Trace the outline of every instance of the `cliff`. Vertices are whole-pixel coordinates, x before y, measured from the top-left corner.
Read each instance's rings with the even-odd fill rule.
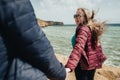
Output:
[[[120,80],[120,68],[110,66],[104,65],[103,64],[103,68],[99,69],[98,68],[95,74],[95,80]],[[67,57],[60,54],[56,54],[56,56],[60,62],[62,62],[65,66],[65,62],[66,63],[68,58]],[[71,72],[70,74],[69,72],[66,80],[75,80],[74,72]]]
[[[59,26],[60,25],[64,25],[64,23],[62,22],[52,21],[48,21],[37,19],[38,23],[40,27],[44,27],[56,25]]]
[[[47,27],[48,25],[48,23],[47,22],[43,20],[37,19],[38,25],[41,27]]]

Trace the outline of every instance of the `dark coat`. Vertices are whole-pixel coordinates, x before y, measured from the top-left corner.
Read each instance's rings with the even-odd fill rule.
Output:
[[[97,49],[93,49],[91,40],[92,38],[92,36],[90,28],[86,26],[82,25],[83,26],[79,26],[76,31],[76,38],[75,42],[76,42],[74,47],[72,51],[70,56],[66,65],[66,67],[72,69],[70,70],[74,70],[77,66],[80,66],[82,70],[91,70],[95,69],[100,68],[102,67],[102,63],[104,62],[106,58],[102,51],[102,49],[101,45],[97,45],[96,48]],[[77,64],[80,62],[80,65]]]
[[[64,80],[66,76],[65,68],[64,67],[56,58],[52,47],[49,41],[46,37],[44,33],[38,25],[37,22],[32,6],[29,0],[0,0],[0,80],[47,80],[47,77],[52,78],[56,80]]]

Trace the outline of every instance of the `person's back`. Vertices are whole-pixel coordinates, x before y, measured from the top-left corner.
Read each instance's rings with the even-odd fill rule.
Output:
[[[43,32],[39,27],[36,20],[33,9],[29,0],[0,0],[0,80],[47,80],[47,77],[52,78],[56,80],[64,80],[66,76],[66,73],[63,65],[59,63],[54,54],[53,48]]]
[[[0,34],[0,66],[1,64],[0,69],[0,80],[4,80],[3,77],[6,73],[5,70],[7,70],[8,64],[7,57],[9,56],[6,56],[7,52],[6,54],[6,49],[1,36]]]

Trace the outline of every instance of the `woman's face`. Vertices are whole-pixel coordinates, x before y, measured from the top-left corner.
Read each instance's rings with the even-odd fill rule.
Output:
[[[76,14],[74,16],[75,22],[77,26],[81,23],[83,24],[84,18],[84,12],[80,9],[79,8],[76,12]]]

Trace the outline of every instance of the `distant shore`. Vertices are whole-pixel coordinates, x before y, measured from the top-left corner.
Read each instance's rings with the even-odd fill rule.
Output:
[[[107,23],[104,25],[109,26],[120,26],[120,23]],[[75,26],[77,24],[64,24],[64,26]]]
[[[37,21],[40,27],[45,28],[43,27],[54,26],[75,26],[75,24],[64,24],[64,22],[58,21],[49,21],[38,19],[37,20]],[[120,23],[107,23],[104,25],[109,26],[120,26]]]
[[[53,21],[47,21],[39,19],[37,19],[38,25],[43,28],[46,27],[51,26],[55,26],[53,25],[58,26],[63,26],[65,24],[63,22]]]
[[[103,65],[103,68],[99,69],[98,68],[95,74],[95,80],[120,80],[120,68],[116,67],[109,66],[105,65]],[[56,54],[57,59],[62,63],[65,65],[67,61],[68,58],[65,56],[60,54]],[[72,72],[68,74],[67,80],[75,80],[75,77],[74,72]]]

